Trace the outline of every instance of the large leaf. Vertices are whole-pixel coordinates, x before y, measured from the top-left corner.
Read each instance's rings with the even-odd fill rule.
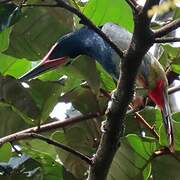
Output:
[[[178,161],[179,155],[177,154],[174,155],[176,156],[170,155],[165,155],[155,158],[152,162],[152,177],[153,179],[162,180],[171,180],[169,179],[175,180],[179,180],[180,175],[180,171],[179,170],[180,166],[179,159]],[[177,155],[177,159],[176,157]]]
[[[102,25],[107,22],[112,22],[120,25],[124,27],[130,31],[132,31],[133,27],[133,21],[132,14],[131,10],[129,6],[125,1],[113,0],[89,0],[87,4],[85,6],[83,10],[83,13],[88,17],[97,25]]]
[[[12,108],[14,111],[26,121],[29,123],[33,124],[38,122],[39,120],[38,115],[39,117],[39,110],[32,98],[26,89],[24,89],[22,85],[13,78],[9,76],[3,77],[2,75],[0,78],[0,87],[1,85],[0,93],[1,103]]]
[[[142,179],[146,179],[150,176],[151,170],[151,165],[149,160],[154,151],[155,151],[156,147],[154,140],[155,139],[149,138],[141,138],[136,135],[131,134],[126,137],[122,142],[120,147],[116,153],[112,163],[111,168],[108,175],[108,180],[116,180],[121,179],[125,180],[136,179],[140,180]]]
[[[44,7],[40,8],[33,7],[35,8],[25,8],[23,12],[23,16],[21,19],[21,21],[14,26],[11,36],[10,46],[7,52],[6,53],[16,57],[22,58],[26,58],[30,60],[38,60],[42,58],[48,51],[49,49],[57,40],[60,37],[64,34],[72,30],[73,24],[73,15],[66,11],[66,10],[58,8],[46,8]],[[40,1],[38,0],[33,0],[32,3],[36,3]],[[46,2],[49,3],[53,3],[50,0]]]
[[[10,75],[16,78],[17,78],[29,70],[32,66],[31,67],[31,62],[25,59],[20,59],[0,53],[0,73],[4,75]]]
[[[0,46],[0,52],[2,52],[6,50],[8,48],[9,44],[9,37],[11,32],[11,28],[6,28],[4,31],[0,32],[0,43],[1,41]]]

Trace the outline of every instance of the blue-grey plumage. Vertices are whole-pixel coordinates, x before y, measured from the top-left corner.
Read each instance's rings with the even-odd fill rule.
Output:
[[[84,27],[77,31],[68,34],[60,38],[54,45],[43,59],[39,66],[36,67],[32,70],[20,78],[21,81],[25,81],[34,77],[50,69],[55,68],[60,65],[64,63],[67,57],[74,58],[80,55],[86,55],[91,57],[99,62],[109,74],[116,78],[119,76],[121,59],[109,45],[96,33],[88,27]],[[169,142],[170,149],[173,150],[173,131],[172,118],[171,118],[167,92],[167,82],[165,73],[162,67],[156,59],[148,52],[144,57],[141,65],[138,72],[137,79],[137,83],[147,89],[149,97],[159,106],[163,115],[164,124],[168,138]],[[102,31],[123,51],[127,50],[132,38],[132,34],[125,29],[119,26],[112,23],[107,23],[102,27]]]

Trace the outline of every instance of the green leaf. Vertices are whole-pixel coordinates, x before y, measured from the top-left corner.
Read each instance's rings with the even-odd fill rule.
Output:
[[[13,27],[13,31],[11,34],[11,39],[9,48],[6,52],[6,54],[16,57],[21,58],[27,58],[28,60],[35,61],[42,59],[42,57],[46,55],[46,54],[50,48],[58,39],[60,37],[68,32],[72,30],[73,24],[73,14],[71,14],[65,10],[64,9],[54,8],[48,8],[40,7],[38,8],[34,7],[24,8],[23,11],[23,15],[20,21]],[[35,0],[31,3],[35,3],[39,2],[39,0]],[[51,3],[51,1],[48,2]]]
[[[173,71],[179,74],[180,72],[180,65],[178,65],[172,64],[171,67]]]
[[[113,160],[108,176],[108,180],[116,180],[121,179],[125,180],[136,179],[146,179],[150,176],[151,170],[151,164],[149,160],[151,157],[156,148],[156,146],[155,142],[153,138],[141,138],[134,134],[132,134],[127,136],[122,140],[121,145],[116,154]]]
[[[133,27],[133,21],[131,8],[129,6],[125,1],[113,0],[89,0],[88,2],[83,9],[83,13],[89,18],[97,25],[102,25],[106,23],[107,22],[112,22],[120,25],[124,27],[130,31],[132,31]]]
[[[177,159],[172,156],[174,155],[164,155],[162,156],[156,157],[152,162],[152,177],[153,179],[162,180],[171,180],[169,179],[175,180],[179,180],[180,174],[179,168],[180,168],[179,160]],[[176,155],[178,159],[179,159],[179,156],[178,154],[174,154],[175,157]]]
[[[179,130],[180,126],[180,122],[173,121],[174,136],[175,142],[174,141],[175,146],[175,150],[178,151],[180,151],[180,141],[179,143],[180,134]],[[167,135],[166,135],[164,127],[162,126],[160,129],[160,139],[159,141],[161,145],[166,146],[168,145],[167,139]]]
[[[0,73],[4,75],[10,75],[16,78],[20,77],[23,74],[29,70],[32,66],[31,67],[31,62],[27,61],[29,60],[23,59],[18,59],[14,57],[6,55],[2,53],[0,53]]]
[[[7,3],[5,4],[0,4],[0,31],[3,31],[5,28],[9,27],[18,21],[21,15],[21,12],[20,7],[12,3]]]
[[[62,96],[61,96],[59,100],[63,102],[71,102],[74,108],[80,111],[81,113],[86,114],[90,112],[100,112],[100,108],[98,103],[98,99],[97,99],[95,94],[93,94],[91,90],[87,88],[83,88],[79,87],[80,88],[76,88],[66,93]]]
[[[180,112],[177,112],[173,114],[172,117],[174,121],[180,122]]]
[[[0,148],[0,155],[1,153],[0,160],[2,162],[6,162],[10,159],[12,155],[11,144],[9,143],[5,143],[7,144],[3,144]]]
[[[37,178],[37,180],[41,179],[46,180],[61,180],[62,178],[62,165],[54,160],[49,154],[50,152],[48,154],[43,151],[39,151],[35,149],[32,146],[32,148],[29,146],[23,146],[23,152],[24,152],[30,156],[32,157],[32,159],[38,163],[39,163],[39,165],[41,177]],[[45,143],[41,143],[39,144],[43,144]],[[46,147],[48,147],[47,145]]]
[[[72,148],[82,153],[91,157],[94,152],[95,154],[95,147],[97,147],[98,141],[100,137],[99,126],[97,122],[93,119],[90,120],[85,122],[82,122],[68,127],[64,129],[64,133],[60,131],[56,131],[56,132],[52,134],[52,138],[61,143],[71,147]],[[87,175],[86,171],[88,167],[87,164],[76,156],[66,151],[57,148],[57,152],[66,169],[68,169],[75,177],[79,179],[80,178],[85,179],[86,175]]]
[[[2,75],[0,78],[0,85],[1,87],[0,92],[1,104],[10,107],[27,122],[31,124],[35,124],[39,122],[39,110],[36,105],[32,98],[28,92],[27,89],[23,88],[23,86],[13,78],[9,76],[3,77]]]
[[[17,113],[11,105],[5,105],[4,103],[0,103],[0,115],[1,119],[0,134],[1,137],[5,136],[18,131],[22,130],[23,128],[27,128],[27,123],[25,123],[24,119],[18,114],[20,113]]]
[[[113,91],[116,87],[116,85],[112,78],[110,74],[105,71],[102,66],[98,63],[96,63],[97,70],[99,75],[101,86],[103,89],[107,90],[107,92],[109,92]]]
[[[6,28],[4,31],[0,32],[0,43],[1,41],[0,46],[0,52],[2,52],[6,50],[8,48],[9,44],[9,37],[12,29],[10,28]]]
[[[42,122],[46,121],[49,116],[50,113],[54,107],[58,102],[58,99],[63,90],[63,86],[59,83],[51,82],[45,82],[38,80],[33,80],[28,83],[30,87],[29,90],[28,88],[30,94],[31,94],[33,98],[40,110],[40,116],[41,122]]]

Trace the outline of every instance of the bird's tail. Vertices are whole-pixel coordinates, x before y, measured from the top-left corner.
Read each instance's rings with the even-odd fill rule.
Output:
[[[164,105],[161,110],[163,121],[163,122],[166,132],[168,140],[169,148],[172,153],[174,150],[174,140],[173,125],[173,120],[171,115],[171,111],[170,109],[168,96],[167,92],[165,92],[163,93],[164,99]]]

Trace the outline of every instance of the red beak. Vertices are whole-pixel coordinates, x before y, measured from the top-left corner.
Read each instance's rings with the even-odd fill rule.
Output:
[[[43,59],[41,63],[31,70],[19,78],[20,81],[28,81],[28,80],[33,78],[51,69],[57,68],[59,66],[65,63],[67,58],[68,57],[62,57],[55,59],[49,59],[49,57],[57,45],[57,42],[50,50],[47,54]]]

